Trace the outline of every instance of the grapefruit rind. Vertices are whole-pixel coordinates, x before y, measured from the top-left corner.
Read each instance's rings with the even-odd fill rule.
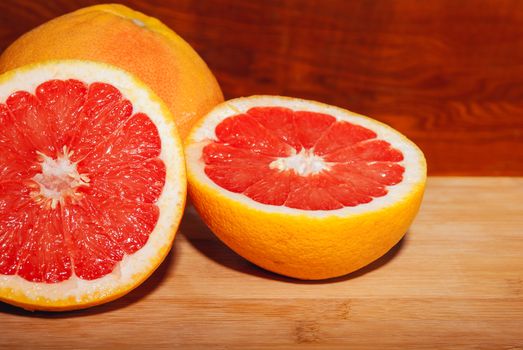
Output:
[[[227,101],[216,107],[195,126],[185,142],[189,194],[193,204],[205,223],[223,242],[240,255],[257,265],[270,271],[299,279],[316,280],[342,276],[359,269],[382,256],[402,238],[411,224],[420,207],[424,191],[426,178],[426,163],[423,154],[415,144],[387,125],[343,109],[316,102],[277,96],[254,96]],[[404,180],[399,184],[387,188],[389,193],[368,203],[334,210],[306,210],[263,204],[255,201],[244,195],[228,191],[215,184],[204,172],[204,163],[201,158],[203,146],[216,139],[214,129],[225,118],[242,113],[253,107],[264,107],[268,106],[286,107],[290,109],[330,114],[339,120],[345,120],[375,131],[380,139],[387,141],[404,154],[404,161],[397,163],[405,167]]]
[[[60,310],[77,309],[107,302],[127,293],[142,283],[160,264],[169,252],[183,213],[186,195],[185,166],[181,141],[168,109],[163,103],[148,87],[125,71],[106,64],[77,60],[51,61],[30,65],[11,71],[0,76],[0,101],[4,101],[13,92],[23,90],[33,92],[38,85],[51,79],[75,79],[88,83],[101,82],[110,84],[117,88],[133,104],[133,113],[145,112],[157,127],[162,147],[159,157],[166,165],[166,181],[161,195],[156,203],[160,212],[158,221],[146,244],[139,250],[131,255],[127,255],[120,261],[112,272],[97,280],[84,280],[74,276],[65,281],[51,284],[30,282],[16,275],[0,275],[0,300],[31,310]]]

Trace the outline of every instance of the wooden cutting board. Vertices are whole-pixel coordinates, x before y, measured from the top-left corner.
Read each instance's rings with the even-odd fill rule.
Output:
[[[0,303],[0,349],[23,348],[66,348],[179,347],[183,349],[261,349],[316,348],[339,349],[355,348],[374,349],[392,348],[441,349],[523,349],[523,178],[447,178],[430,178],[421,211],[405,238],[386,255],[369,266],[348,276],[325,282],[303,282],[282,277],[259,269],[236,255],[217,240],[190,209],[186,213],[173,250],[161,267],[144,285],[117,301],[87,310],[56,314],[25,311]]]

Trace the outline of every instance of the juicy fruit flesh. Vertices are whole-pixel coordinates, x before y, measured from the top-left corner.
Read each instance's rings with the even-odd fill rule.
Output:
[[[385,141],[378,138],[375,132],[364,127],[344,121],[340,121],[329,115],[315,112],[297,111],[280,107],[253,107],[245,113],[226,118],[215,129],[217,140],[206,145],[202,151],[206,175],[219,186],[235,193],[241,193],[260,203],[306,210],[332,210],[371,202],[373,198],[385,196],[388,192],[387,187],[401,183],[405,168],[400,164],[404,155]]]
[[[158,130],[145,113],[133,113],[132,104],[113,85],[102,83],[86,84],[77,80],[52,80],[39,85],[34,92],[18,91],[10,95],[4,103],[0,103],[0,191],[0,274],[17,275],[31,282],[55,283],[69,279],[73,274],[82,279],[91,280],[99,278],[113,271],[116,265],[125,255],[134,253],[145,245],[158,220],[159,210],[156,204],[165,184],[165,165],[160,158],[161,145]]]

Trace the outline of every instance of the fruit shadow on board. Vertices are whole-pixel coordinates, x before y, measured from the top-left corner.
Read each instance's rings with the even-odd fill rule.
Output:
[[[203,222],[192,205],[188,204],[185,211],[180,227],[180,232],[195,249],[208,258],[221,265],[227,268],[258,277],[268,279],[289,283],[300,284],[322,284],[335,283],[353,279],[362,276],[387,264],[406,246],[408,239],[408,231],[400,241],[385,254],[370,264],[362,268],[347,275],[339,277],[322,280],[301,280],[283,276],[261,268],[245,259],[237,254],[218,239]]]
[[[24,317],[49,318],[69,318],[89,316],[114,311],[128,307],[135,303],[143,300],[151,293],[159,287],[167,276],[169,270],[174,269],[178,259],[179,250],[176,247],[174,243],[170,252],[162,263],[149,278],[136,288],[122,297],[113,301],[100,305],[85,309],[70,311],[55,312],[39,311],[30,311],[4,303],[0,302],[0,313],[7,313]]]

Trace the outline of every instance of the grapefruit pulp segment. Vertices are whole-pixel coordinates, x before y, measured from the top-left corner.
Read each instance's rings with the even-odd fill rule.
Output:
[[[203,150],[206,175],[218,185],[233,192],[241,193],[262,204],[283,205],[291,208],[309,210],[331,210],[370,202],[373,197],[380,197],[387,194],[386,186],[394,185],[402,180],[403,168],[398,162],[403,161],[403,154],[385,141],[376,139],[377,134],[368,128],[345,121],[340,121],[327,114],[308,111],[293,111],[289,109],[269,107],[254,107],[245,113],[226,118],[215,127],[217,140],[206,145]],[[344,190],[337,191],[338,186]]]
[[[4,236],[17,234],[22,237],[15,246],[1,245],[9,249],[0,256],[10,261],[16,261],[18,267],[10,273],[15,273],[29,281],[55,283],[69,278],[73,272],[80,278],[95,279],[110,273],[126,253],[131,253],[143,246],[156,223],[158,215],[156,206],[142,206],[143,202],[154,203],[161,193],[165,180],[165,165],[158,157],[161,148],[159,136],[155,126],[145,114],[132,115],[132,106],[116,88],[106,83],[93,83],[88,85],[76,80],[52,80],[36,86],[36,94],[26,91],[13,92],[7,99],[4,109],[11,118],[12,127],[22,131],[24,152],[36,154],[39,161],[32,163],[33,168],[40,166],[41,170],[30,179],[19,178],[27,187],[22,191],[30,191],[30,197],[37,205],[28,202],[25,216],[26,225],[17,232],[13,229],[6,229]],[[142,211],[141,220],[135,220],[140,232],[144,232],[146,236],[115,237],[113,230],[116,206],[105,205],[116,196],[125,199],[131,221],[133,213]],[[10,190],[4,197],[5,202],[15,202],[22,193]],[[13,159],[15,165],[25,159],[20,155]],[[3,135],[4,142],[14,141]],[[73,182],[78,182],[78,186],[72,190]],[[5,163],[4,168],[9,169],[11,163]],[[155,164],[152,168],[146,165]]]

